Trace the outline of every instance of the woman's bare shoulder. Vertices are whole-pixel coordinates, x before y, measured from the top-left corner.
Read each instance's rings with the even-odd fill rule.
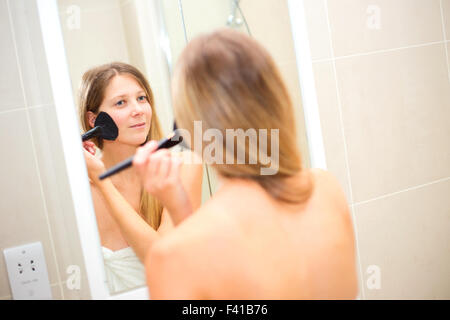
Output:
[[[347,233],[352,227],[352,221],[351,214],[347,198],[339,181],[335,175],[328,171],[321,169],[311,169],[311,173],[314,175],[315,187],[317,190],[315,191],[316,197],[315,203],[322,207],[324,205],[326,206],[328,214],[319,216],[328,219],[332,219],[334,222],[341,221],[344,228],[342,230]]]
[[[344,203],[347,204],[347,200],[345,194],[341,185],[339,181],[335,175],[328,171],[318,168],[311,168],[310,173],[314,176],[315,187],[321,191],[323,196],[328,196],[342,204]]]

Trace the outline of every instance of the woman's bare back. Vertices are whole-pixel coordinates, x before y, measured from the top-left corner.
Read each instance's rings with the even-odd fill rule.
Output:
[[[241,182],[228,183],[219,189],[212,199],[203,205],[199,211],[180,225],[167,239],[162,239],[160,247],[165,247],[166,258],[181,261],[191,282],[193,291],[187,297],[185,292],[180,293],[179,297],[186,297],[214,299],[354,299],[357,293],[357,285],[353,228],[349,210],[343,193],[334,177],[326,171],[314,169],[310,171],[314,178],[315,189],[310,199],[302,206],[295,208],[285,206],[275,201],[262,189],[253,183]],[[151,278],[149,284],[151,289]]]

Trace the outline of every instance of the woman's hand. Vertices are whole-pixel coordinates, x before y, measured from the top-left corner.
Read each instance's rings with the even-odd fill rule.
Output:
[[[138,148],[133,160],[133,165],[136,169],[141,180],[143,186],[145,190],[157,198],[169,212],[175,224],[180,221],[186,216],[192,213],[192,207],[188,195],[184,189],[180,176],[180,169],[182,162],[180,158],[172,155],[168,149],[161,149],[156,151],[157,145],[157,141],[151,141],[142,147]]]
[[[84,143],[83,141],[84,155],[88,171],[88,175],[91,182],[92,183],[97,184],[99,181],[98,177],[101,174],[105,171],[105,167],[103,163],[100,159],[95,156],[95,145],[93,142],[89,141],[85,141]]]

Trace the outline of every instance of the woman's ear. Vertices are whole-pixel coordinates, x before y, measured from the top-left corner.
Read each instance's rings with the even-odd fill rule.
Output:
[[[87,117],[88,123],[90,127],[90,128],[94,128],[95,121],[97,116],[92,112],[90,111],[88,111],[86,115]]]

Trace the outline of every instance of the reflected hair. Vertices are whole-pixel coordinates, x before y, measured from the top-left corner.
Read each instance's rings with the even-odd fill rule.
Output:
[[[132,76],[144,90],[152,110],[152,115],[150,128],[145,141],[154,140],[160,140],[163,136],[161,127],[157,116],[155,110],[153,93],[149,84],[146,78],[138,69],[131,65],[120,62],[113,62],[92,68],[85,72],[82,78],[78,94],[79,116],[83,134],[91,129],[88,119],[87,114],[90,111],[97,115],[100,107],[104,99],[105,90],[115,76],[124,74]],[[141,193],[139,213],[147,222],[151,226],[156,230],[159,226],[161,222],[161,216],[163,208],[160,202],[155,198],[149,194],[142,188]],[[103,139],[94,137],[93,141],[99,149],[103,149]]]
[[[179,57],[173,76],[172,87],[172,97],[176,122],[194,136],[194,121],[202,120],[202,130],[218,129],[225,138],[227,129],[259,130],[264,129],[268,131],[279,129],[279,145],[278,170],[274,175],[261,175],[261,168],[268,167],[258,156],[256,163],[235,164],[239,150],[245,153],[247,159],[255,156],[249,148],[249,142],[239,144],[231,149],[223,138],[222,155],[229,154],[236,160],[231,164],[212,164],[218,173],[227,178],[241,178],[255,181],[270,195],[277,200],[290,204],[299,204],[304,202],[312,195],[313,181],[310,173],[302,168],[301,156],[298,145],[293,105],[286,86],[274,61],[265,48],[252,38],[240,32],[230,29],[219,29],[217,31],[199,36],[190,41]],[[272,137],[268,133],[267,140],[268,154],[271,153]]]

